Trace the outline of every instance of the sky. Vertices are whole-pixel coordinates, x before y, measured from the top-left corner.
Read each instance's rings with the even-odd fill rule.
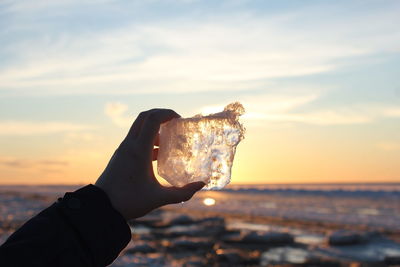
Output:
[[[94,183],[139,112],[156,107],[173,109],[184,117],[216,111],[237,100],[247,109],[242,121],[246,128],[245,138],[238,146],[233,168],[232,183],[335,183],[400,182],[400,16],[400,1],[324,1],[170,0],[127,1],[117,0],[1,0],[0,5],[0,184],[59,184]]]

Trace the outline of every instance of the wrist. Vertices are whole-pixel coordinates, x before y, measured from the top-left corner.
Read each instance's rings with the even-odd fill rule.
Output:
[[[118,203],[117,198],[113,192],[113,190],[108,186],[103,183],[102,183],[101,179],[98,179],[94,185],[95,186],[103,192],[109,201],[113,209],[119,213],[126,221],[129,219],[127,216],[120,207],[120,206]]]

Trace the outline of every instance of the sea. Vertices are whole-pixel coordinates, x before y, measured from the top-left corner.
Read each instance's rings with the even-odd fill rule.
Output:
[[[320,222],[344,225],[359,225],[389,231],[400,231],[400,183],[352,183],[342,184],[272,184],[244,185],[232,184],[219,191],[202,191],[198,193],[190,201],[173,206],[193,211],[210,212],[240,216],[254,217],[277,218],[308,222]],[[0,190],[0,221],[4,225],[13,221],[21,222],[36,214],[66,192],[73,191],[83,185],[1,185]]]

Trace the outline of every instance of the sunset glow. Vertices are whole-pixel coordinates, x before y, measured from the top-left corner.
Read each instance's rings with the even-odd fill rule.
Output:
[[[235,100],[241,102],[247,111],[242,120],[246,128],[245,139],[238,145],[232,172],[232,183],[252,184],[261,183],[400,182],[400,63],[399,1],[367,1],[363,5],[358,1],[321,2],[272,1],[53,1],[5,1],[0,6],[0,35],[0,182],[6,184],[40,183],[45,184],[92,184],[100,174],[140,111],[158,107],[173,109],[185,117],[216,111]]]
[[[216,202],[215,199],[211,198],[206,198],[203,200],[203,204],[207,206],[211,206],[215,205]]]

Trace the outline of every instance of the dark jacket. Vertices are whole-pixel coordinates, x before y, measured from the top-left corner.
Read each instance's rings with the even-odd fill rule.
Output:
[[[37,266],[44,267],[48,266],[55,267],[59,266],[72,267],[98,267],[110,265],[123,248],[127,245],[131,238],[130,229],[123,217],[113,208],[109,199],[102,190],[93,185],[88,185],[72,193],[66,193],[64,197],[31,219],[15,232],[8,239],[0,248],[0,267],[11,267]]]

